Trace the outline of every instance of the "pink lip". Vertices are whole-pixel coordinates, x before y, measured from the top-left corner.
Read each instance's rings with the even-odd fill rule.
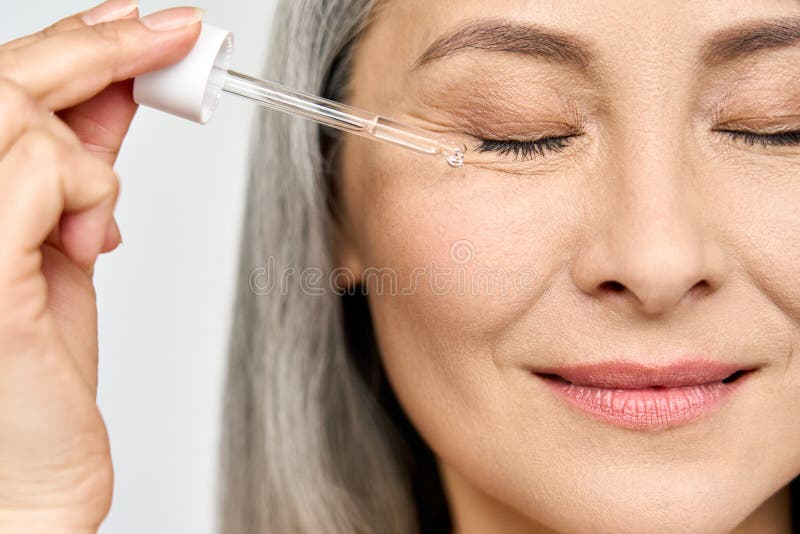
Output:
[[[554,368],[536,369],[532,372],[544,381],[549,387],[572,405],[609,423],[628,428],[643,429],[670,427],[693,420],[721,404],[745,379],[752,369],[703,359],[695,360],[683,360],[667,366],[651,366],[626,362],[611,362]]]

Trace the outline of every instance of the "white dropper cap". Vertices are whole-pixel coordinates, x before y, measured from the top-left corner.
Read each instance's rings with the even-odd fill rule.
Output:
[[[139,104],[153,108],[203,124],[207,123],[213,114],[221,95],[224,75],[230,65],[233,49],[233,35],[226,30],[202,23],[201,32],[193,49],[187,56],[178,62],[163,69],[138,76],[134,79],[133,98]]]

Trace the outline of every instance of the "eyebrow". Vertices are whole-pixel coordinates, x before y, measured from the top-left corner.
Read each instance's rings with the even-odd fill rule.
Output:
[[[575,36],[557,32],[535,25],[501,20],[481,19],[460,26],[433,42],[415,62],[412,71],[432,61],[459,53],[465,50],[474,49],[523,54],[560,64],[566,64],[585,71],[594,61],[594,56],[588,45]]]
[[[722,30],[713,35],[704,46],[702,50],[700,64],[706,67],[713,67],[751,56],[760,51],[777,48],[784,48],[796,45],[800,42],[800,17],[792,17],[765,21],[750,22],[731,28]]]
[[[492,19],[479,19],[457,27],[435,41],[422,53],[412,66],[412,71],[436,60],[474,49],[521,54],[561,65],[569,66],[581,71],[588,71],[596,62],[596,55],[591,45],[578,36],[548,29],[534,24]],[[800,16],[764,21],[751,22],[722,30],[712,35],[701,47],[700,66],[708,68],[743,59],[765,49],[782,48],[800,44]]]

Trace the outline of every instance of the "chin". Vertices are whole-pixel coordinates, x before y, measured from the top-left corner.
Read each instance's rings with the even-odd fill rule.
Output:
[[[707,467],[643,465],[635,465],[582,469],[583,474],[576,478],[573,473],[562,473],[570,476],[559,477],[559,472],[533,474],[539,499],[544,495],[545,501],[540,500],[531,507],[530,495],[517,494],[517,508],[555,531],[564,533],[585,532],[616,534],[665,533],[719,534],[732,532],[783,485],[773,486],[748,471]]]

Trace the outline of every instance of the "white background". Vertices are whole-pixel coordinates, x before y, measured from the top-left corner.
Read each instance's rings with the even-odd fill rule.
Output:
[[[116,476],[112,509],[100,532],[104,534],[177,533],[201,534],[214,532],[217,457],[226,348],[246,175],[248,143],[253,107],[234,97],[224,96],[215,118],[205,127],[147,109],[139,110],[116,167],[123,183],[117,214],[124,241],[117,251],[99,261],[96,273],[100,319],[100,374],[99,403],[109,431]],[[234,32],[236,42],[233,69],[260,76],[275,0],[200,0],[195,4],[207,10],[205,20]],[[31,32],[92,4],[77,0],[0,0],[0,43]],[[141,14],[182,4],[157,0],[141,0]]]

